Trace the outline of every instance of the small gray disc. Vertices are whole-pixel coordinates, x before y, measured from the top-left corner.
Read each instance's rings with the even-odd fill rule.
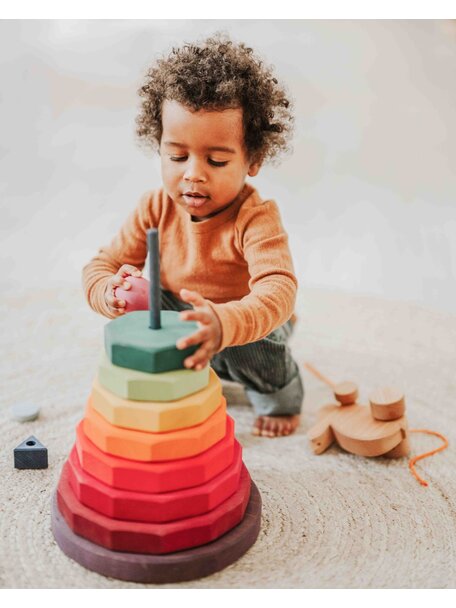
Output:
[[[39,406],[33,403],[29,402],[20,402],[10,406],[11,414],[16,421],[22,422],[33,421],[38,417],[40,410]]]

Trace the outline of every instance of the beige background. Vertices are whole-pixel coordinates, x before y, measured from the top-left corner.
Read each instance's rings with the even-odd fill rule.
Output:
[[[0,155],[1,247],[3,271],[10,286],[41,285],[57,282],[79,284],[81,266],[110,238],[144,191],[160,184],[157,158],[145,156],[134,139],[134,121],[137,110],[136,90],[150,61],[173,46],[225,29],[234,39],[247,42],[276,67],[277,74],[288,86],[296,106],[296,132],[293,155],[276,168],[266,168],[252,182],[264,197],[275,197],[282,211],[301,284],[414,301],[449,311],[456,311],[456,213],[454,168],[456,164],[456,78],[456,24],[450,21],[102,21],[33,21],[0,23]]]

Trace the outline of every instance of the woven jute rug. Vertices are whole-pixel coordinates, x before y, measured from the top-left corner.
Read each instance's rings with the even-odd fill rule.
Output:
[[[189,583],[168,586],[192,588],[417,588],[456,587],[456,459],[453,447],[456,436],[456,316],[430,311],[415,305],[326,291],[301,289],[297,309],[299,320],[291,343],[298,362],[309,361],[334,381],[353,379],[360,384],[360,402],[367,402],[367,396],[374,387],[392,384],[404,389],[410,428],[427,428],[445,433],[451,443],[449,449],[417,465],[430,487],[422,488],[408,471],[407,460],[367,459],[350,455],[334,446],[318,457],[312,454],[305,433],[314,421],[318,407],[332,401],[329,389],[303,369],[306,391],[301,428],[294,436],[275,439],[257,438],[250,434],[254,415],[238,385],[225,384],[230,414],[235,420],[237,437],[244,447],[244,460],[263,497],[262,529],[255,545],[236,563],[216,575]],[[1,306],[2,369],[0,479],[0,586],[4,588],[130,588],[143,586],[111,579],[90,572],[65,556],[54,542],[50,527],[50,503],[63,464],[74,442],[76,423],[81,419],[103,342],[103,319],[88,309],[80,290],[66,287],[3,296]],[[48,470],[15,470],[13,464],[13,448],[33,433],[49,450]],[[32,400],[41,406],[40,418],[32,423],[14,422],[9,413],[10,403]],[[421,453],[441,445],[437,438],[418,434],[411,437],[413,453]]]

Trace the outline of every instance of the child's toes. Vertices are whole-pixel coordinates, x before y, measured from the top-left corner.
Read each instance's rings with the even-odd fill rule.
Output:
[[[290,422],[286,421],[283,426],[282,429],[282,435],[289,435],[291,432],[291,426],[292,426]]]
[[[283,433],[283,423],[280,419],[276,419],[274,424],[273,429],[274,436],[281,436]]]
[[[275,437],[276,435],[276,422],[273,418],[269,417],[266,417],[264,423],[263,427],[262,436],[271,437]]]
[[[255,421],[254,426],[252,430],[252,434],[258,436],[262,434],[263,427],[264,423],[264,417],[260,416]]]
[[[276,436],[280,436],[278,437],[285,435],[285,428],[286,428],[283,422],[279,422],[277,425],[276,432]]]
[[[255,421],[252,431],[253,435],[272,438],[275,437],[285,436],[291,434],[294,429],[292,420],[285,417],[259,416]]]

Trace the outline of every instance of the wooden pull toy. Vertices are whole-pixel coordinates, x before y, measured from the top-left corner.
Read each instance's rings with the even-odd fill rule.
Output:
[[[347,451],[357,455],[370,457],[383,455],[396,458],[406,456],[410,449],[407,433],[407,422],[403,412],[397,416],[396,403],[381,402],[381,414],[386,417],[379,420],[374,411],[373,406],[364,406],[355,402],[358,394],[357,386],[352,382],[345,382],[334,386],[334,394],[339,403],[326,405],[319,410],[318,421],[308,432],[308,437],[315,454],[320,454],[330,447],[334,442]],[[385,392],[390,389],[380,389],[379,394]]]
[[[414,466],[417,461],[443,450],[448,446],[448,441],[444,436],[436,432],[427,430],[409,429],[405,415],[405,401],[403,393],[396,388],[385,387],[374,390],[369,397],[369,406],[357,404],[358,388],[354,382],[345,382],[334,384],[311,365],[305,362],[305,367],[314,375],[333,389],[337,403],[324,406],[319,410],[317,423],[307,432],[314,454],[321,454],[335,442],[346,451],[356,455],[371,457],[383,455],[392,458],[400,458],[408,455],[410,451],[409,432],[421,432],[438,436],[443,441],[443,445],[433,451],[411,458],[409,462],[409,468],[421,485],[428,486],[427,482],[416,473]]]

